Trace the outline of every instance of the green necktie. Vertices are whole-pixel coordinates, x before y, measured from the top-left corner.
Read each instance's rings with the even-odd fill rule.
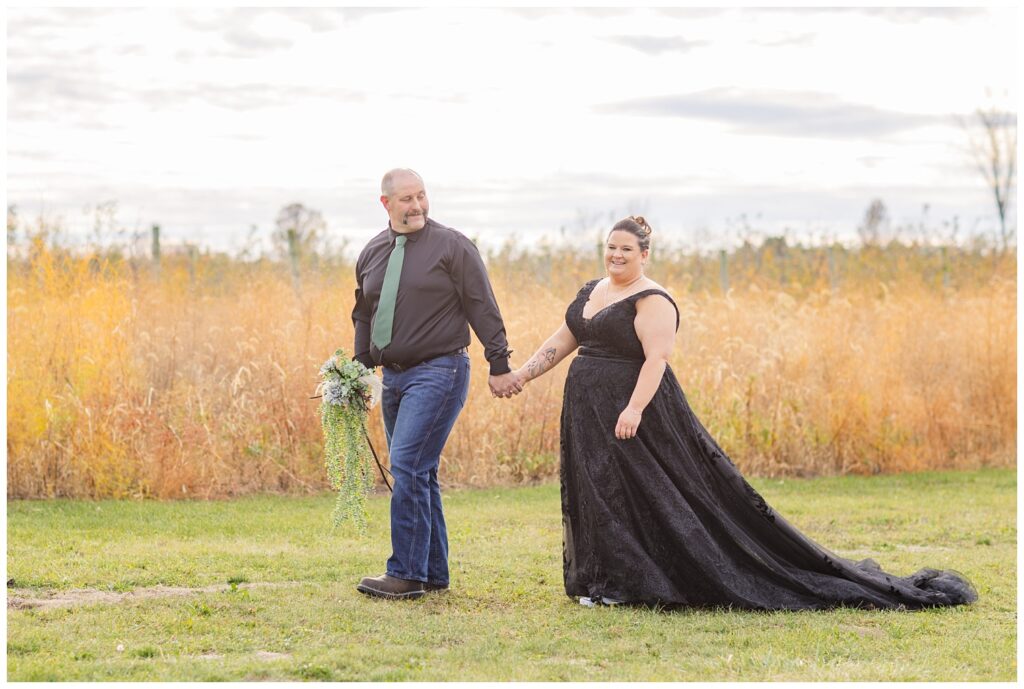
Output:
[[[373,344],[381,351],[391,343],[395,306],[403,263],[407,236],[399,234],[396,238],[395,246],[390,255],[384,278],[371,337]]]

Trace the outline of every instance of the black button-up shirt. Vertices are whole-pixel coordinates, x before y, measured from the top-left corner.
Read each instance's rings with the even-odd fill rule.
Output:
[[[457,350],[470,344],[470,324],[483,345],[492,376],[510,372],[508,346],[504,325],[481,257],[475,245],[465,236],[428,218],[423,229],[406,235],[405,253],[396,302],[391,343],[381,352],[371,341],[371,333],[388,261],[398,235],[390,226],[372,239],[361,252],[356,264],[355,306],[352,314],[355,330],[354,358],[368,367],[392,364],[408,366]]]

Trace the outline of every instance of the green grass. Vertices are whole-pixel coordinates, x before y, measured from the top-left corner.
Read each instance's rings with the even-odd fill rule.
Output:
[[[885,570],[904,575],[924,565],[960,570],[975,582],[981,600],[971,607],[914,612],[838,610],[826,612],[772,613],[582,608],[563,595],[558,486],[450,492],[445,497],[451,544],[452,591],[402,603],[369,599],[353,590],[360,576],[380,574],[389,551],[386,496],[371,500],[371,536],[362,540],[328,528],[333,496],[298,498],[263,496],[220,502],[9,502],[7,570],[18,595],[46,596],[51,592],[86,588],[123,592],[155,586],[224,586],[221,591],[65,607],[8,610],[8,679],[21,681],[192,680],[574,680],[1012,681],[1016,679],[1016,471],[991,470],[803,480],[752,480],[773,507],[824,546],[851,558],[875,557]],[[249,587],[264,581],[284,585]]]

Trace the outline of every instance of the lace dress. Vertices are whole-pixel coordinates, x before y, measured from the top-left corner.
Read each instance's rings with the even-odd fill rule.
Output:
[[[636,438],[618,441],[613,434],[616,421],[630,399],[645,356],[634,327],[637,300],[663,291],[646,289],[583,319],[582,310],[598,280],[587,283],[567,309],[566,322],[581,347],[567,374],[561,420],[561,495],[564,535],[564,580],[567,595],[649,604],[700,606],[727,606],[750,609],[815,609],[843,606],[867,608],[918,608],[969,603],[978,598],[973,586],[957,573],[925,568],[906,578],[886,573],[872,560],[853,561],[837,556],[809,539],[774,511],[748,483],[694,415],[671,369],[667,368],[657,392],[643,414]]]

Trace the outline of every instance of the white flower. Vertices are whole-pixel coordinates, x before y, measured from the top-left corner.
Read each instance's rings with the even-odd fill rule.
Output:
[[[371,398],[368,404],[368,408],[374,407],[379,401],[381,397],[383,387],[381,379],[377,377],[373,372],[368,372],[357,380],[367,386],[370,392]]]
[[[321,377],[325,377],[332,373],[336,373],[338,371],[336,363],[333,357],[327,360],[321,367],[319,372]]]
[[[323,392],[325,401],[330,404],[343,405],[347,404],[347,391],[343,384],[337,381],[331,381],[326,384]]]

